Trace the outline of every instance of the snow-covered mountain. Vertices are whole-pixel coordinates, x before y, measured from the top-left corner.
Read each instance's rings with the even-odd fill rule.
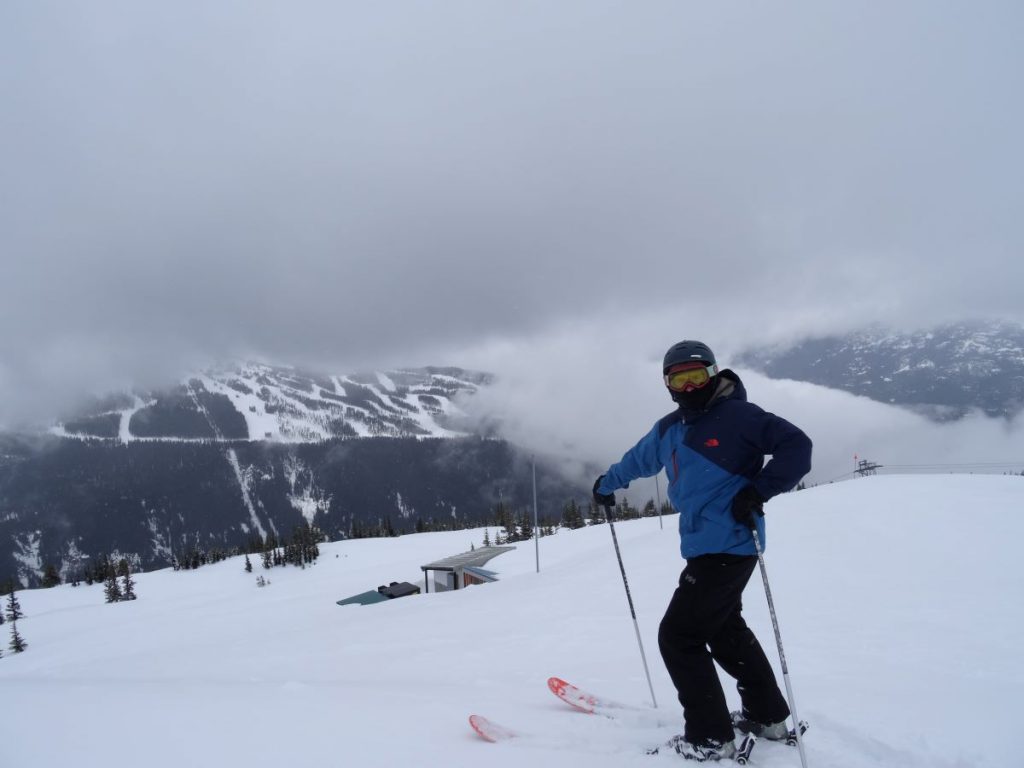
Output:
[[[945,325],[909,333],[875,327],[847,335],[808,339],[796,345],[745,351],[737,361],[775,378],[795,379],[844,390],[880,401],[914,408],[938,419],[957,418],[976,408],[992,416],[1011,417],[1024,408],[1024,326],[1005,322],[974,322]]]
[[[487,563],[500,581],[455,592],[423,594],[368,606],[337,606],[335,601],[395,581],[421,581],[420,566],[482,544],[483,529],[325,544],[313,567],[245,571],[240,557],[185,573],[166,570],[138,575],[135,602],[104,604],[102,584],[19,592],[25,617],[17,625],[29,648],[19,655],[6,650],[10,624],[0,625],[0,765],[106,768],[118,754],[140,756],[149,768],[306,766],[496,768],[648,768],[681,764],[675,755],[648,757],[642,750],[681,730],[681,711],[657,649],[658,624],[681,569],[674,516],[615,524],[659,707],[653,710],[608,526],[566,530],[540,540],[540,573],[536,573],[532,542]],[[1024,615],[1019,607],[1024,589],[1018,542],[1024,539],[1024,478],[992,476],[880,476],[818,487],[773,499],[768,516],[767,566],[799,714],[812,725],[806,735],[807,763],[814,768],[1006,768],[1022,764],[1016,733],[1024,674]],[[544,680],[553,674],[640,709],[613,720],[574,712],[549,694]],[[756,570],[744,596],[744,614],[779,672],[773,632],[759,575]],[[465,719],[475,711],[525,734],[506,744],[487,744],[474,736]],[[759,740],[750,764],[759,768],[793,768],[801,763],[794,748]],[[1000,531],[982,546],[964,545],[965,509],[977,530]],[[727,701],[738,707],[736,689],[725,680]],[[258,589],[256,579],[264,573],[271,584]]]
[[[48,565],[67,577],[80,573],[82,565],[115,550],[145,569],[161,567],[193,550],[231,550],[259,538],[288,536],[297,525],[312,524],[334,539],[373,532],[457,528],[491,519],[499,501],[516,512],[533,501],[528,459],[507,442],[476,432],[461,408],[464,400],[492,381],[488,374],[453,368],[428,368],[355,375],[312,375],[289,368],[247,364],[190,376],[172,390],[111,396],[41,435],[0,435],[0,584],[12,577],[27,585],[38,585]],[[542,515],[558,518],[567,498],[585,499],[584,489],[561,475],[547,457],[537,456]]]
[[[464,402],[492,382],[488,374],[453,368],[429,368],[354,375],[317,375],[279,366],[249,363],[190,375],[169,391],[116,395],[60,422],[46,437],[0,435],[0,581],[15,576],[25,584],[38,584],[47,564],[69,575],[83,559],[114,551],[133,556],[143,568],[161,567],[185,550],[238,547],[255,536],[286,535],[297,525],[310,522],[334,539],[388,526],[403,532],[487,520],[500,500],[515,508],[532,502],[525,460],[512,445],[474,433],[463,411]],[[918,333],[870,331],[839,338],[813,340],[787,349],[751,353],[737,361],[779,377],[800,379],[923,410],[938,418],[952,418],[974,407],[1005,417],[1017,413],[1024,398],[1024,328],[1008,324],[960,324]],[[538,456],[542,512],[556,519],[565,500],[588,498],[580,478],[561,478],[553,462]]]
[[[431,438],[413,437],[338,438],[309,443],[136,440],[127,442],[49,437],[34,439],[0,437],[0,584],[13,577],[25,585],[38,585],[46,566],[53,566],[67,578],[81,573],[82,567],[107,553],[117,552],[146,569],[161,567],[193,551],[231,550],[259,539],[289,537],[297,526],[312,524],[334,539],[382,531],[406,532],[462,527],[494,518],[499,501],[517,514],[532,504],[531,459],[506,441],[476,437]],[[537,457],[540,515],[557,519],[566,499],[586,500],[586,489],[563,477],[551,461]]]
[[[135,440],[269,440],[281,442],[313,442],[334,438],[380,436],[454,437],[466,434],[457,401],[491,382],[489,374],[454,368],[426,368],[347,375],[314,374],[286,367],[247,363],[188,376],[177,386],[164,391],[115,394],[98,401],[83,411],[60,421],[51,431],[58,436],[113,440],[125,443]]]

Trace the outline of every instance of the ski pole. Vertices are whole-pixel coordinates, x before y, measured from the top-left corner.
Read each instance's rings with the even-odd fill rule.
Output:
[[[754,542],[775,635],[790,709],[795,726],[794,730],[801,760],[802,767],[807,768],[806,756],[802,739],[800,723],[797,713],[793,691],[791,685],[778,622],[768,578],[760,538],[755,527],[750,527]]]
[[[658,707],[649,670],[633,603],[615,531],[611,507],[611,505],[604,505],[606,518],[609,525],[620,570],[635,630],[641,657],[654,708]]]

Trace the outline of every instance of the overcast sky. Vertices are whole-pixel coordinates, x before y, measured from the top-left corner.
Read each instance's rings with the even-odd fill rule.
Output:
[[[491,2],[479,0],[409,3],[297,2],[58,2],[9,0],[0,9],[0,425],[47,413],[85,392],[129,382],[154,383],[211,360],[240,355],[344,371],[376,366],[489,363],[494,371],[518,376],[529,362],[559,391],[584,391],[604,371],[652,364],[672,341],[698,335],[722,350],[884,321],[908,328],[979,315],[1024,320],[1022,99],[1024,64],[1024,7],[1018,2]],[[586,360],[592,372],[581,376],[565,360]],[[582,349],[552,348],[551,338]]]

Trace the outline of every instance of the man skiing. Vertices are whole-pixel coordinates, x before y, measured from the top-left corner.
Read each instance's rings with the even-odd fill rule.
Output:
[[[659,648],[684,710],[684,733],[672,741],[677,752],[685,758],[700,761],[728,759],[735,755],[734,728],[714,662],[737,680],[745,729],[767,738],[785,739],[789,710],[765,653],[741,615],[741,594],[758,562],[751,529],[755,526],[763,546],[765,541],[764,502],[794,487],[810,468],[812,442],[799,428],[747,401],[744,386],[733,370],[719,370],[713,352],[702,342],[687,340],[671,346],[663,359],[663,380],[678,408],[655,424],[651,431],[595,481],[593,493],[598,505],[615,506],[614,490],[626,488],[632,480],[668,471],[670,501],[679,513],[681,552],[686,564],[659,629]]]

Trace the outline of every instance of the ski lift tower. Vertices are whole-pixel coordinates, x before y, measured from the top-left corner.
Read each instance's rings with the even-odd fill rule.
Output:
[[[883,467],[882,465],[866,460],[860,460],[855,471],[858,476],[862,477],[876,474],[876,470]]]

